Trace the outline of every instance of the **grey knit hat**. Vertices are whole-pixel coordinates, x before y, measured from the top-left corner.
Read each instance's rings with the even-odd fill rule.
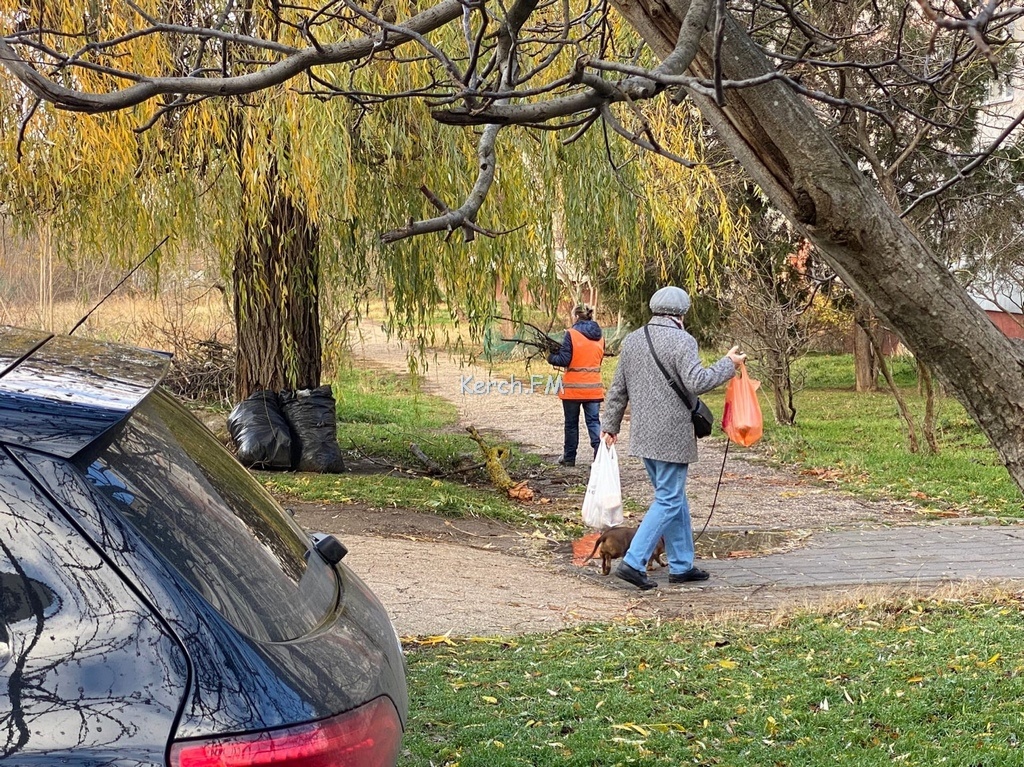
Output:
[[[689,295],[681,288],[674,286],[668,286],[660,289],[654,293],[650,300],[650,310],[655,315],[684,316],[692,304]]]

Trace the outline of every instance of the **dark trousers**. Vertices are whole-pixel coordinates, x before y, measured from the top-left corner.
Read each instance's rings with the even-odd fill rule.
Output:
[[[599,415],[600,401],[586,401],[562,399],[564,418],[564,436],[563,459],[569,461],[575,461],[579,442],[579,415],[582,408],[591,446],[595,452],[599,445],[601,428]]]

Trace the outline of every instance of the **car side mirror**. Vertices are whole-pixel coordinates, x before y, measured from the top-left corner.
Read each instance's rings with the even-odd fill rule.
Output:
[[[348,549],[333,535],[321,533],[312,533],[310,536],[317,551],[326,562],[332,566],[338,564],[348,554]]]

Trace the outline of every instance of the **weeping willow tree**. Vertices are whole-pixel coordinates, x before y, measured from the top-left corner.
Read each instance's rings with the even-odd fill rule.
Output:
[[[511,126],[494,150],[501,162],[489,185],[487,217],[445,227],[445,239],[412,237],[416,222],[435,218],[474,194],[473,166],[480,164],[479,129],[449,129],[430,118],[428,105],[418,99],[363,97],[357,94],[414,94],[430,90],[435,77],[430,61],[402,56],[386,41],[372,60],[321,68],[304,79],[231,99],[193,98],[177,94],[101,115],[79,116],[53,109],[12,78],[0,78],[0,134],[3,198],[22,224],[51,226],[67,257],[81,259],[112,254],[127,262],[168,233],[178,247],[215,247],[231,280],[237,344],[236,394],[240,399],[257,389],[308,388],[320,383],[322,359],[320,304],[325,291],[349,297],[375,288],[386,294],[390,327],[403,334],[423,334],[442,307],[478,331],[493,312],[500,293],[516,313],[525,304],[551,312],[557,301],[556,252],[591,271],[609,275],[622,294],[652,275],[684,274],[691,287],[714,280],[716,260],[733,245],[734,221],[710,169],[702,163],[699,123],[681,121],[669,107],[624,123],[632,132],[674,126],[663,154],[699,158],[682,165],[641,149],[615,132],[588,130],[569,137]],[[110,67],[144,70],[163,67],[189,73],[214,50],[220,76],[239,77],[258,70],[249,52],[232,45],[232,35],[261,40],[269,52],[297,47],[304,38],[301,9],[268,9],[254,4],[222,20],[223,35],[190,46],[188,37],[149,35],[126,39],[114,49],[83,49],[91,65],[67,80],[70,86],[97,93],[111,87]],[[198,25],[209,8],[193,3],[101,6],[68,1],[24,11],[26,25],[59,29],[86,17],[88,37],[116,38],[127,33],[140,12],[186,27]],[[630,29],[608,24],[609,45],[639,47]],[[360,30],[337,19],[316,32],[340,40]],[[523,67],[543,65],[544,45],[522,50]],[[458,38],[458,28],[439,33]]]
[[[647,152],[638,156],[639,166],[626,191],[632,196],[643,196],[645,215],[637,220],[638,235],[646,245],[637,252],[626,241],[615,259],[601,258],[600,243],[593,253],[590,268],[604,288],[612,290],[612,304],[627,323],[636,326],[649,318],[648,300],[653,292],[668,283],[683,285],[693,293],[694,304],[688,316],[688,329],[705,344],[712,344],[722,313],[716,309],[736,257],[752,249],[748,206],[736,202],[728,192],[743,174],[736,164],[722,157],[720,149],[705,145],[704,134],[691,132],[690,126],[700,125],[699,115],[685,114],[669,103],[657,103],[648,112],[648,121],[658,135],[674,137],[673,145],[660,147],[674,157],[689,158],[684,164],[661,154]],[[585,226],[586,205],[578,205],[581,225]]]
[[[3,107],[22,120],[34,107],[24,92],[65,109],[89,113],[125,111],[136,126],[158,118],[157,112],[218,98],[254,99],[257,92],[342,99],[360,108],[400,99],[421,99],[434,121],[454,128],[447,143],[431,149],[458,153],[475,125],[474,151],[465,155],[472,183],[426,187],[424,216],[390,224],[381,241],[393,244],[422,234],[448,232],[475,235],[472,261],[430,239],[439,275],[451,274],[448,258],[464,264],[463,272],[491,269],[490,280],[519,269],[496,268],[490,253],[512,254],[511,245],[489,244],[484,200],[508,195],[500,210],[547,187],[528,175],[529,191],[516,190],[498,172],[499,140],[514,135],[512,125],[572,134],[599,126],[634,144],[659,151],[643,106],[667,98],[684,109],[696,108],[773,205],[815,246],[838,276],[894,328],[919,359],[931,366],[984,430],[1017,484],[1024,489],[1024,354],[998,331],[950,272],[948,260],[935,252],[907,216],[937,209],[977,167],[997,160],[1020,178],[1015,139],[1024,123],[1024,108],[1015,101],[999,114],[974,101],[961,110],[969,121],[986,123],[977,143],[961,151],[954,142],[940,146],[934,174],[907,188],[913,199],[894,210],[869,156],[854,157],[836,139],[842,125],[861,124],[870,152],[889,142],[898,167],[921,148],[919,135],[934,118],[916,104],[915,93],[943,100],[979,67],[1010,83],[1020,83],[1023,7],[1011,0],[933,3],[922,0],[893,0],[895,25],[882,24],[883,4],[870,0],[835,3],[764,3],[757,0],[614,0],[603,2],[420,0],[415,4],[333,0],[304,7],[252,0],[253,5],[203,6],[193,27],[173,23],[184,4],[146,0],[115,7],[100,0],[66,0],[28,5],[6,0],[0,6],[0,64],[15,82],[3,86],[21,99]],[[429,78],[406,90],[366,90],[359,79],[382,66],[429,67]],[[631,45],[619,45],[616,27],[624,19],[657,59],[647,59]],[[411,273],[424,276],[429,255],[421,244],[392,251],[421,264]],[[375,217],[379,199],[362,199],[360,221]],[[874,103],[892,104],[910,119],[897,123]],[[238,25],[249,11],[261,22],[249,36]],[[510,148],[514,156],[532,152],[527,139]],[[530,241],[525,229],[498,242]],[[851,77],[866,84],[867,91],[849,90]],[[850,14],[817,13],[842,4]],[[340,121],[327,130],[336,133],[351,129]]]

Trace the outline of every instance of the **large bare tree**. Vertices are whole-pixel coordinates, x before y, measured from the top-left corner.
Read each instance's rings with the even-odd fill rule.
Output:
[[[1017,483],[1024,489],[1024,358],[994,327],[949,271],[955,254],[936,254],[919,231],[941,221],[943,197],[984,163],[1005,166],[1011,190],[1020,183],[1020,160],[1009,150],[1024,119],[1021,109],[982,127],[984,93],[991,83],[1015,76],[1020,41],[1012,32],[1024,8],[1001,0],[932,2],[925,0],[840,0],[824,4],[711,0],[613,0],[612,4],[570,0],[518,0],[507,6],[480,0],[448,0],[412,6],[337,0],[314,6],[251,3],[243,9],[266,16],[292,33],[275,41],[241,34],[231,21],[241,12],[232,0],[208,12],[209,25],[184,27],[170,23],[164,2],[131,3],[133,24],[106,24],[104,3],[63,1],[61,13],[17,7],[5,0],[0,60],[36,97],[65,109],[89,112],[128,110],[155,102],[163,112],[183,109],[196,100],[248,94],[289,83],[317,98],[345,97],[368,107],[397,98],[426,99],[438,123],[479,127],[474,184],[463,200],[443,200],[424,188],[438,215],[398,223],[381,235],[384,244],[432,232],[462,232],[466,239],[489,233],[477,220],[498,173],[498,140],[507,125],[563,130],[568,141],[597,126],[684,164],[691,163],[645,114],[645,101],[668,98],[681,109],[696,107],[773,204],[804,233],[848,286],[894,329],[922,361],[934,369],[986,432]],[[345,74],[382,57],[429,70],[427,85],[367,94]],[[158,41],[191,54],[191,71],[134,66],[133,50]],[[934,161],[913,180],[900,177],[900,169],[923,145],[925,135]],[[245,55],[250,71],[234,76],[220,65],[227,51]],[[624,17],[645,46],[623,46],[614,31]],[[953,96],[964,87],[978,94],[965,106]]]

